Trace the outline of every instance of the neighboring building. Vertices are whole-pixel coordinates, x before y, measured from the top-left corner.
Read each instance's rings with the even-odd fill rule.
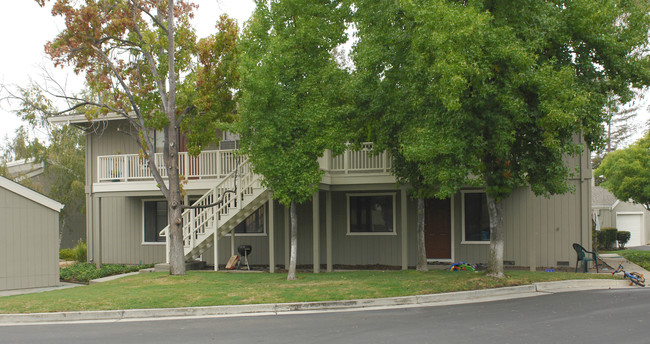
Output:
[[[8,174],[12,179],[44,194],[49,194],[51,189],[52,184],[56,177],[50,173],[46,173],[43,162],[36,163],[33,159],[20,159],[6,164]],[[60,217],[61,222],[59,235],[60,241],[60,248],[72,248],[81,240],[85,240],[85,215],[83,211],[83,201],[79,204],[66,204],[65,216]]]
[[[600,228],[608,227],[612,227],[616,228],[620,231],[628,231],[632,234],[626,247],[646,245],[650,244],[650,213],[643,205],[630,202],[624,202],[619,200],[609,191],[599,186],[593,186],[592,197],[592,209],[597,214]]]
[[[407,187],[399,187],[390,172],[391,160],[386,154],[368,154],[373,145],[369,144],[361,151],[348,151],[342,156],[332,156],[328,150],[319,161],[325,174],[312,201],[298,206],[298,264],[331,270],[334,265],[356,266],[377,265],[401,267],[415,266],[417,261],[416,235],[417,201],[407,197]],[[157,263],[166,261],[165,228],[167,220],[166,204],[135,142],[124,132],[129,130],[125,121],[114,115],[89,123],[84,116],[66,116],[50,120],[54,123],[72,123],[86,130],[87,237],[90,261],[107,263]],[[224,265],[240,244],[252,244],[251,264],[269,266],[272,272],[278,266],[287,266],[289,258],[288,209],[271,200],[271,192],[261,187],[259,176],[250,173],[250,167],[244,158],[236,158],[231,148],[237,147],[236,137],[223,136],[226,140],[194,157],[180,152],[180,169],[186,180],[187,202],[212,203],[224,190],[231,189],[237,182],[237,197],[226,198],[223,208],[187,211],[184,216],[186,259],[202,259],[210,264]],[[571,245],[576,242],[590,248],[591,238],[590,211],[591,169],[587,152],[568,160],[581,173],[570,181],[575,193],[544,198],[534,196],[528,188],[521,188],[504,201],[506,233],[504,259],[507,265],[539,267],[574,266],[576,257]],[[464,261],[472,263],[487,263],[489,250],[489,224],[484,191],[474,188],[465,188],[448,200],[426,200],[426,242],[428,259],[441,262]],[[162,144],[153,133],[155,145]],[[155,158],[162,164],[162,156]]]
[[[0,290],[57,286],[59,282],[59,214],[63,205],[43,195],[3,177],[0,177],[0,217],[2,221],[0,228]]]

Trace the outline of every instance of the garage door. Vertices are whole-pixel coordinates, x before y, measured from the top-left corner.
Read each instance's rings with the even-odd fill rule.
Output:
[[[638,246],[646,244],[641,240],[648,240],[643,237],[642,229],[643,228],[643,214],[631,214],[617,213],[616,218],[616,226],[619,231],[628,231],[632,234],[630,240],[626,246]]]

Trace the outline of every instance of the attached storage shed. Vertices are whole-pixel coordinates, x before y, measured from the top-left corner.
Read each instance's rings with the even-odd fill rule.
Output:
[[[43,195],[5,178],[0,177],[0,290],[46,287],[59,285],[59,268],[58,264],[59,240],[59,214],[63,205]]]

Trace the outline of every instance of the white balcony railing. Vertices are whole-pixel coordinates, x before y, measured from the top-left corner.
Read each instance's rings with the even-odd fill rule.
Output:
[[[331,157],[329,168],[329,172],[342,173],[377,172],[384,173],[389,173],[391,168],[391,159],[387,152],[382,152],[378,153],[373,151],[373,143],[363,143],[360,150],[347,150],[341,155]]]
[[[223,178],[235,169],[240,158],[235,156],[234,150],[217,150],[215,151],[205,151],[194,157],[185,152],[179,152],[179,172],[185,179],[194,179]],[[97,163],[98,182],[115,181],[129,181],[154,180],[149,168],[147,160],[142,156],[138,154],[119,155],[99,156]],[[162,153],[155,154],[155,162],[159,172],[163,178],[167,177],[166,169],[164,167],[164,163]]]
[[[364,143],[359,150],[347,150],[343,155],[333,156],[327,151],[320,167],[327,172],[337,174],[370,173],[389,174],[391,167],[391,158],[386,152],[374,153],[372,143]],[[187,152],[179,152],[179,164],[180,174],[186,179],[221,179],[225,177],[236,168],[243,157],[237,157],[234,150],[214,150],[212,151],[204,151],[195,157],[189,156]],[[147,160],[138,154],[99,156],[97,162],[98,182],[121,181],[135,181],[154,180],[149,168]],[[162,153],[156,153],[155,160],[158,170],[163,178],[167,177],[166,171],[163,160]]]

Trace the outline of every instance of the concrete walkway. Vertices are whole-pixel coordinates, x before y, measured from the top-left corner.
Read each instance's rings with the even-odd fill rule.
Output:
[[[617,254],[598,254],[599,259],[605,263],[612,269],[608,272],[612,272],[621,264],[626,272],[630,273],[633,272],[637,272],[644,275],[646,278],[650,278],[650,272],[646,270],[640,266],[633,263],[627,260],[621,256]],[[617,275],[622,276],[622,272]]]

